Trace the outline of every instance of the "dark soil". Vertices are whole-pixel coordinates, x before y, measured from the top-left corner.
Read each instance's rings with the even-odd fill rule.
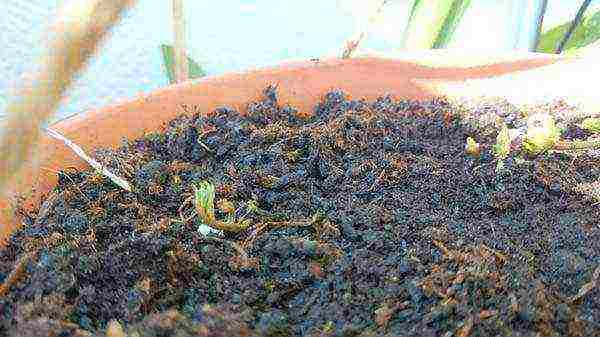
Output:
[[[311,118],[278,103],[275,88],[268,87],[263,101],[250,104],[247,118],[225,107],[205,117],[187,106],[185,114],[166,125],[163,132],[125,143],[119,150],[96,153],[105,164],[136,186],[130,194],[95,172],[66,170],[59,174],[59,183],[36,214],[27,214],[28,223],[12,237],[7,247],[0,251],[0,281],[9,286],[0,299],[0,335],[104,336],[109,322],[115,318],[130,336],[600,336],[600,213],[592,184],[600,179],[600,157],[592,151],[575,155],[552,153],[529,160],[511,154],[500,167],[490,150],[497,133],[489,128],[500,119],[515,127],[523,126],[523,112],[500,102],[487,103],[466,111],[441,99],[428,102],[397,101],[387,96],[372,102],[347,100],[342,92],[327,93]],[[192,183],[208,179],[216,188],[216,205],[222,205],[224,198],[235,206],[235,216],[252,220],[252,225],[241,233],[205,236],[196,230],[201,223],[190,201]],[[557,114],[565,129],[565,139],[590,136]],[[480,155],[473,158],[464,152],[467,135],[483,143]],[[225,214],[217,208],[217,219],[225,219]]]

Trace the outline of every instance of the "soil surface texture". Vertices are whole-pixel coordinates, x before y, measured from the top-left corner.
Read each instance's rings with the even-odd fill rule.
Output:
[[[561,102],[524,112],[503,101],[481,102],[468,108],[439,99],[426,102],[404,101],[385,96],[373,101],[351,100],[339,90],[326,93],[311,115],[278,102],[276,87],[268,86],[261,101],[249,103],[246,116],[225,107],[206,114],[190,106],[160,132],[125,142],[118,150],[99,150],[94,156],[135,187],[133,192],[125,191],[97,172],[66,169],[59,173],[59,183],[38,210],[24,214],[26,223],[0,252],[0,336],[518,336],[600,336],[600,154],[594,150],[571,153],[551,152],[528,159],[515,152],[501,160],[491,152],[501,123],[516,129],[524,126],[526,115],[542,110],[554,115],[566,139],[586,139],[590,134],[576,126],[582,117]],[[214,207],[216,220],[234,225],[234,231],[209,230],[196,210],[193,187],[206,180],[215,188]],[[466,137],[472,137],[480,144],[479,153],[465,153]]]

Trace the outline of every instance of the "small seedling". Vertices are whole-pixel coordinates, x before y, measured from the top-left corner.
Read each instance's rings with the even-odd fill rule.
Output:
[[[254,213],[259,211],[258,202],[255,200],[249,200],[247,204],[247,212],[250,213]]]
[[[195,199],[194,203],[196,212],[201,218],[203,223],[207,225],[212,225],[216,221],[214,211],[214,205],[215,189],[214,185],[206,181],[202,181],[198,186],[193,185]]]
[[[302,154],[302,150],[297,149],[286,153],[286,158],[289,162],[294,163],[298,161]]]
[[[237,233],[247,228],[251,225],[251,220],[242,218],[236,221],[234,217],[235,209],[233,203],[225,199],[221,200],[218,204],[221,211],[228,214],[228,218],[227,221],[216,220],[214,208],[215,186],[208,182],[204,181],[199,184],[199,186],[193,185],[195,199],[194,204],[196,212],[200,217],[204,225],[206,225],[222,231]]]
[[[528,121],[527,131],[523,139],[523,149],[527,155],[533,156],[538,155],[552,149],[559,139],[560,135],[560,130],[556,127],[554,119],[551,115],[545,114],[533,114]]]
[[[480,152],[480,144],[475,141],[472,137],[468,137],[466,141],[465,150],[465,152],[469,155],[474,157],[479,156]]]
[[[509,131],[505,124],[498,134],[496,143],[493,147],[493,151],[496,156],[501,159],[505,159],[509,155],[510,151],[510,147],[511,141]]]
[[[600,133],[600,118],[587,118],[583,120],[581,124],[581,128],[590,132],[595,133]]]

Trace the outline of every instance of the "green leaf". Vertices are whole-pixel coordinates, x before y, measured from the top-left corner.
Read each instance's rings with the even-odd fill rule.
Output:
[[[164,44],[160,46],[163,58],[163,62],[164,68],[170,84],[175,84],[174,59],[174,49],[172,46]],[[192,59],[188,55],[188,73],[189,79],[198,78],[206,76],[206,72]]]
[[[438,35],[434,43],[433,48],[445,48],[451,40],[452,37],[466,10],[470,4],[471,0],[462,0],[460,1],[454,1]]]
[[[595,7],[594,9],[589,9],[573,32],[570,38],[566,44],[563,52],[567,53],[571,53],[578,49],[586,46],[600,39],[600,7]],[[566,22],[546,30],[541,34],[536,51],[541,52],[554,53],[556,48],[570,26],[573,20],[570,20]]]
[[[404,47],[411,49],[422,49],[441,48],[445,47],[452,37],[467,8],[470,4],[470,0],[444,0],[428,1],[414,0],[404,38]]]

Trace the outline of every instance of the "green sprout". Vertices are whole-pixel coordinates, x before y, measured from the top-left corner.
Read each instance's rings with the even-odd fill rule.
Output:
[[[493,151],[496,156],[501,159],[505,158],[509,155],[510,151],[511,138],[507,127],[504,125],[498,134],[496,144],[493,145]]]
[[[335,328],[335,324],[333,321],[329,321],[325,323],[324,322],[322,329],[322,330],[325,334],[329,334],[333,332]]]
[[[523,149],[527,155],[534,156],[543,153],[553,148],[560,138],[560,130],[556,127],[554,119],[551,115],[538,113],[531,116],[528,121],[527,131],[523,139]]]
[[[194,203],[196,212],[200,217],[203,223],[210,226],[215,223],[216,220],[214,211],[214,207],[215,189],[214,185],[206,181],[202,181],[199,186],[193,185],[195,199]]]
[[[600,118],[587,118],[582,121],[581,126],[582,129],[595,133],[600,133]]]
[[[293,163],[297,161],[301,156],[302,154],[302,150],[298,149],[289,152],[285,155],[287,160]]]
[[[474,156],[478,156],[480,152],[480,145],[471,137],[467,137],[465,148],[465,152],[469,155]]]
[[[222,231],[237,233],[247,228],[252,224],[251,220],[242,218],[237,221],[234,218],[234,204],[224,198],[219,204],[220,209],[228,214],[228,219],[225,221],[217,220],[215,216],[214,204],[215,194],[215,189],[214,185],[206,181],[202,181],[198,186],[193,185],[195,199],[194,204],[196,212],[200,217],[204,225],[206,225]]]
[[[259,211],[258,202],[255,200],[249,200],[247,204],[248,213],[254,213]]]

